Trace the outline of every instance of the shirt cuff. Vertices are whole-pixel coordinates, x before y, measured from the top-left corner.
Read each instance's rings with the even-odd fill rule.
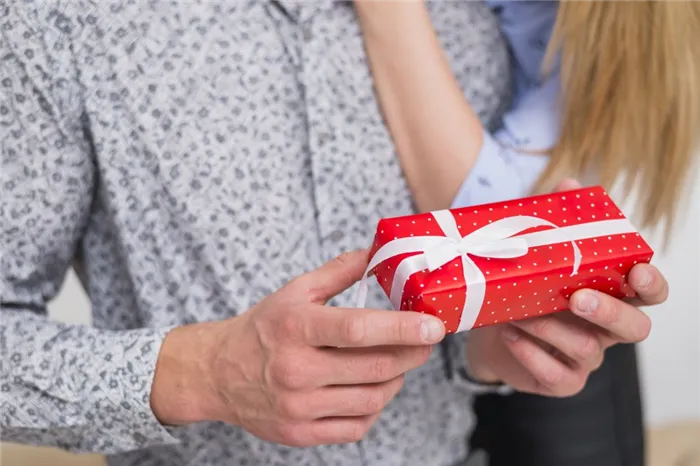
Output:
[[[177,443],[170,430],[161,424],[151,409],[150,398],[156,364],[163,340],[171,328],[153,329],[149,328],[119,331],[105,330],[87,326],[62,324],[28,312],[3,309],[3,320],[0,333],[9,347],[14,348],[13,357],[22,363],[3,365],[0,374],[4,402],[13,409],[3,418],[3,438],[8,441],[58,447],[77,452],[91,452],[105,454],[117,454],[140,449]]]
[[[127,452],[154,446],[163,446],[176,444],[180,441],[172,435],[175,430],[160,423],[152,409],[150,399],[156,364],[164,338],[172,327],[158,329],[146,328],[114,332],[107,338],[110,347],[94,345],[90,350],[95,355],[99,355],[103,361],[101,369],[102,382],[96,384],[94,392],[84,402],[86,418],[92,415],[101,419],[93,424],[93,430],[96,443],[86,448],[82,444],[78,451],[90,451],[99,445],[98,451],[105,454],[111,454]],[[93,435],[86,435],[89,440]],[[104,356],[112,355],[109,359]]]
[[[509,135],[504,131],[498,132],[495,136],[484,130],[483,137],[483,143],[474,165],[469,174],[462,184],[451,206],[453,208],[485,204],[523,197],[530,193],[534,184],[549,160],[546,156],[535,153],[521,152],[507,140]]]
[[[135,429],[141,429],[143,437],[138,436],[134,439],[136,444],[140,441],[146,440],[148,442],[155,445],[171,445],[179,443],[179,439],[173,436],[176,427],[166,426],[160,423],[152,409],[150,399],[157,361],[163,341],[168,333],[175,328],[175,326],[157,329],[142,329],[138,331],[144,343],[153,345],[153,350],[149,353],[148,357],[142,354],[141,362],[143,371],[144,383],[143,390],[138,393],[141,399],[140,410],[137,414],[140,419],[132,418]]]
[[[494,394],[507,395],[513,393],[514,389],[506,384],[498,383],[484,383],[477,380],[470,374],[466,356],[466,343],[469,336],[469,332],[463,332],[446,337],[451,340],[448,349],[449,352],[448,357],[453,361],[452,368],[453,373],[452,378],[454,382],[460,389],[464,389],[471,394]]]

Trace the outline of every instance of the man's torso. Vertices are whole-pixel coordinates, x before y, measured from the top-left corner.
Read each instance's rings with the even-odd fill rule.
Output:
[[[410,196],[376,102],[359,28],[350,2],[131,2],[42,6],[47,26],[69,36],[81,84],[81,117],[97,176],[91,215],[81,244],[80,271],[92,300],[95,326],[113,329],[165,326],[225,318],[241,313],[293,277],[310,270],[343,251],[368,246],[378,219],[411,212]],[[466,436],[473,421],[468,397],[446,380],[438,350],[428,364],[408,375],[405,387],[362,443],[309,449],[290,449],[263,442],[239,429],[209,422],[173,431],[182,442],[178,447],[147,450],[111,458],[113,465],[192,465],[421,464],[450,465],[466,455]],[[430,6],[434,22],[461,86],[484,122],[491,123],[502,111],[510,84],[506,50],[493,17],[483,3],[440,2]],[[386,301],[378,290],[369,305],[387,307]],[[346,295],[335,301],[347,305]]]

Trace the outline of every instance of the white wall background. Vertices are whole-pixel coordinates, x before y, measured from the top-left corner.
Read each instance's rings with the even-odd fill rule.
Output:
[[[657,252],[652,262],[665,274],[670,286],[669,299],[663,304],[649,309],[653,324],[652,332],[648,340],[642,345],[640,358],[648,423],[656,425],[689,418],[700,419],[700,185],[700,169],[695,174],[683,211],[683,218],[674,229],[670,246],[667,251],[662,251],[660,238],[646,237]],[[626,204],[626,211],[631,211],[634,200]]]
[[[684,208],[684,220],[676,226],[669,249],[662,252],[660,239],[647,234],[643,235],[657,251],[653,263],[662,270],[670,283],[671,293],[667,302],[650,310],[653,321],[652,336],[642,345],[640,357],[647,422],[653,426],[690,418],[700,419],[700,187],[696,186],[700,178],[699,170]],[[76,323],[89,322],[90,314],[89,302],[74,275],[70,272],[61,293],[50,306],[50,313],[55,318]],[[624,204],[623,210],[631,213],[634,209],[634,198]]]

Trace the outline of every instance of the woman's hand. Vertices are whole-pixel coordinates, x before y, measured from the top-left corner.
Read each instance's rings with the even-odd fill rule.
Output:
[[[593,290],[579,290],[570,297],[570,311],[516,322],[473,330],[467,342],[467,356],[471,375],[482,382],[503,382],[522,392],[561,397],[574,395],[583,388],[590,373],[602,364],[605,349],[618,343],[640,342],[647,338],[651,327],[651,320],[636,305],[655,305],[665,301],[668,294],[668,284],[659,270],[648,264],[637,264],[629,274],[629,285],[638,294],[635,303],[626,302]]]
[[[559,397],[575,395],[583,388],[590,373],[602,364],[605,349],[617,343],[641,342],[648,336],[651,326],[649,317],[632,304],[592,290],[580,290],[572,295],[570,302],[570,311],[472,331],[467,344],[467,355],[472,377],[485,382],[504,382],[519,391]],[[668,284],[656,268],[647,264],[640,264],[634,267],[629,278],[631,287],[636,291],[642,303],[648,305],[659,304],[667,298]]]

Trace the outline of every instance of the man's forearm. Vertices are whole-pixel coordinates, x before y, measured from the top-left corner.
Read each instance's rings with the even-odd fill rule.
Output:
[[[452,72],[431,24],[429,16],[422,2],[391,2],[359,1],[356,6],[363,30],[366,47],[381,107],[400,157],[401,163],[419,210],[424,211],[449,207],[461,184],[468,174],[475,161],[481,147],[483,130],[480,121],[467,102]]]

